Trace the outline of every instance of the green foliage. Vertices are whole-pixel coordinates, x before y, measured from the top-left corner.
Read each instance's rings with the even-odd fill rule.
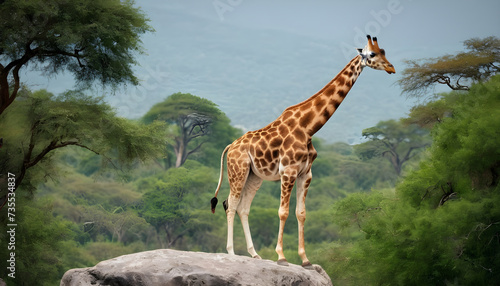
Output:
[[[498,185],[498,175],[500,164],[500,153],[498,147],[500,140],[498,132],[500,125],[499,120],[491,120],[500,116],[500,76],[495,76],[488,83],[474,85],[468,93],[461,93],[457,92],[446,95],[443,100],[447,101],[452,115],[444,119],[442,123],[436,125],[433,131],[434,143],[431,148],[431,157],[423,163],[420,170],[408,178],[408,185],[415,185],[415,191],[406,191],[401,194],[412,198],[412,202],[417,205],[424,197],[432,205],[437,205],[446,194],[456,193],[456,188],[470,189],[460,195],[466,195],[470,192]]]
[[[445,84],[453,90],[468,90],[473,82],[483,81],[488,79],[500,71],[498,64],[500,63],[500,39],[493,36],[481,39],[473,38],[463,42],[467,52],[461,52],[454,55],[446,55],[436,58],[417,60],[408,60],[406,62],[409,67],[402,72],[403,76],[397,83],[402,87],[403,92],[411,96],[421,96],[426,95],[427,91],[437,83],[441,84]]]
[[[436,99],[438,100],[433,100],[424,104],[417,105],[411,108],[410,113],[408,118],[402,119],[402,123],[406,125],[416,124],[422,128],[431,129],[437,123],[439,123],[450,113],[449,106],[445,101],[441,99]]]
[[[131,167],[137,160],[144,161],[160,156],[164,142],[164,127],[160,122],[146,126],[117,116],[110,106],[103,102],[102,98],[91,97],[79,92],[72,91],[56,96],[44,90],[32,93],[26,90],[11,107],[8,113],[0,114],[0,127],[4,132],[2,152],[7,155],[5,160],[0,161],[0,173],[5,175],[8,171],[16,174],[18,186],[22,181],[28,188],[31,183],[35,184],[48,177],[52,177],[56,173],[52,158],[55,150],[70,146],[77,146],[91,151],[102,156],[104,166],[110,165],[117,168],[124,168]],[[33,167],[33,172],[26,172]]]
[[[205,191],[205,185],[209,182],[215,183],[209,169],[195,164],[187,164],[190,169],[183,167],[170,169],[160,176],[156,178],[149,178],[147,183],[141,183],[142,188],[147,189],[142,198],[142,202],[138,208],[140,216],[157,229],[158,236],[158,240],[163,247],[173,247],[188,233],[192,233],[196,231],[204,231],[206,228],[205,223],[196,220],[197,212],[193,211],[200,207],[202,203],[199,198],[205,198],[208,203],[209,197],[200,196],[200,193]],[[165,233],[165,240],[160,237],[161,233]]]
[[[433,127],[432,134],[434,141],[419,169],[410,173],[396,188],[396,194],[373,192],[369,195],[353,194],[335,204],[334,210],[338,223],[346,229],[357,227],[364,236],[354,240],[343,248],[343,257],[333,253],[330,260],[343,261],[343,272],[336,272],[344,285],[435,285],[441,284],[478,285],[494,285],[500,278],[500,241],[498,237],[500,230],[500,198],[498,177],[500,162],[498,124],[500,97],[500,76],[494,76],[487,82],[473,85],[468,93],[455,92],[445,95],[440,99],[452,113]],[[328,266],[331,271],[338,271],[340,266]]]
[[[406,126],[399,121],[393,120],[379,122],[376,126],[363,130],[362,135],[370,141],[355,146],[355,152],[363,159],[370,159],[376,157],[385,157],[391,164],[397,176],[401,175],[404,165],[418,153],[419,149],[426,147],[429,143],[426,130],[422,129],[415,125]]]
[[[5,258],[10,257],[11,250],[15,254],[16,264],[15,278],[13,279],[6,276],[1,277],[10,285],[53,285],[57,283],[62,275],[66,270],[66,266],[63,257],[70,255],[71,250],[65,248],[65,243],[73,238],[71,230],[72,223],[59,217],[52,216],[52,207],[50,201],[43,200],[31,202],[25,197],[21,196],[17,196],[15,212],[16,216],[15,239],[15,249],[8,249],[6,244],[0,248],[0,257]],[[0,235],[1,241],[6,242],[10,240],[7,230],[11,230],[5,218],[1,220],[0,231]],[[5,271],[2,273],[7,273],[7,268],[9,264],[6,259],[1,259],[0,266]]]
[[[197,115],[207,117],[207,120],[214,120],[221,112],[214,103],[207,99],[203,98],[187,93],[178,93],[175,93],[169,96],[162,102],[156,104],[144,115],[143,120],[148,123],[150,123],[156,120],[165,121],[172,124],[180,124],[182,120],[187,120],[189,116]]]
[[[191,156],[205,157],[205,162],[209,162],[214,160],[207,160],[207,157],[211,159],[220,152],[213,148],[222,149],[238,136],[240,132],[229,125],[229,120],[217,107],[214,103],[209,100],[187,93],[175,93],[166,98],[163,102],[158,103],[153,106],[143,118],[143,122],[150,123],[159,121],[166,122],[168,131],[167,140],[169,154],[176,154],[175,167],[180,167]],[[165,168],[170,167],[171,162],[167,161]],[[202,148],[206,152],[199,152]],[[207,143],[212,146],[205,147]]]
[[[143,52],[139,36],[154,29],[147,25],[148,20],[139,8],[134,7],[134,1],[122,1],[116,0],[100,1],[84,0],[79,2],[54,0],[40,2],[35,0],[25,1],[6,0],[1,2],[0,11],[1,25],[0,32],[0,113],[15,100],[20,84],[19,70],[30,63],[40,68],[47,74],[59,73],[64,70],[70,71],[81,85],[88,85],[96,81],[115,88],[122,83],[138,84],[138,79],[133,75],[132,66],[136,64],[135,55]],[[9,81],[13,78],[14,82],[10,85]]]
[[[390,285],[491,284],[498,280],[500,218],[498,184],[500,155],[497,147],[499,126],[496,120],[500,106],[500,77],[493,77],[490,81],[472,86],[468,93],[455,92],[440,96],[428,105],[443,107],[446,111],[432,127],[433,144],[425,151],[419,168],[407,173],[394,190],[396,177],[382,156],[361,161],[355,152],[359,147],[343,143],[329,144],[315,139],[318,158],[313,165],[314,178],[308,192],[305,231],[308,258],[325,268],[337,285]],[[221,209],[212,216],[209,205],[219,174],[220,152],[233,133],[227,120],[220,129],[224,136],[204,145],[212,155],[193,156],[179,168],[165,169],[154,164],[142,165],[128,156],[144,159],[157,156],[164,147],[165,124],[143,126],[139,123],[115,118],[113,111],[98,99],[71,92],[57,97],[47,92],[42,91],[20,97],[8,114],[3,114],[1,123],[14,139],[5,140],[4,150],[18,154],[17,160],[23,160],[31,141],[41,145],[32,147],[34,154],[50,144],[53,137],[64,142],[78,142],[56,152],[48,152],[38,164],[46,170],[65,169],[58,181],[38,185],[38,192],[30,199],[21,191],[24,204],[19,210],[26,216],[19,220],[24,227],[18,229],[24,240],[19,252],[22,259],[34,272],[26,276],[28,283],[37,276],[37,284],[52,285],[69,268],[91,266],[100,261],[124,254],[151,249],[168,247],[191,251],[224,252],[226,240],[226,217]],[[254,199],[249,219],[253,240],[259,254],[265,259],[276,259],[275,251],[280,187],[277,182],[265,182]],[[422,139],[413,133],[415,126],[405,126],[400,122],[388,121],[366,131],[377,142],[408,144]],[[297,253],[297,224],[293,211],[296,198],[292,195],[290,214],[284,233],[285,253],[291,263],[301,263]],[[129,183],[121,183],[98,162],[96,152],[102,155],[108,164],[127,165],[134,168],[128,176]],[[235,252],[246,256],[246,245],[239,220],[235,220]],[[105,130],[89,130],[100,125],[92,125],[108,118]],[[13,149],[12,140],[28,140],[19,147]],[[228,193],[228,184],[224,182],[221,196]],[[43,170],[32,169],[34,176],[41,176]],[[21,126],[32,126],[37,120],[41,122],[32,130]],[[40,266],[28,263],[34,259],[42,261]],[[97,182],[87,175],[101,174]],[[147,131],[155,125],[159,132]],[[161,146],[148,146],[156,142],[163,142]],[[44,112],[37,107],[51,109]]]

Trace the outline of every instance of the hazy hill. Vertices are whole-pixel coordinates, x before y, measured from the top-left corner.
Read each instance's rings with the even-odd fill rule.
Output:
[[[333,39],[329,41],[271,29],[254,29],[239,27],[223,22],[194,15],[188,11],[165,7],[161,3],[143,7],[157,32],[144,37],[144,45],[147,50],[147,55],[140,56],[137,74],[142,81],[140,88],[130,87],[107,98],[122,116],[134,118],[143,116],[151,106],[174,92],[187,92],[213,100],[231,120],[233,125],[249,130],[257,129],[266,125],[277,117],[288,106],[298,103],[317,92],[337,74],[351,59],[344,56],[340,43],[351,39]],[[368,69],[363,73],[340,108],[318,135],[331,142],[342,141],[351,143],[359,141],[362,129],[375,125],[379,120],[403,117],[411,104],[399,95],[400,89],[393,84],[398,76]],[[57,78],[48,84],[39,84],[33,88],[45,87],[56,93],[71,87],[70,81]],[[389,47],[385,47],[389,58],[396,67],[396,71],[401,71],[400,56]],[[29,82],[38,81],[31,77]],[[38,79],[41,83],[47,79]]]

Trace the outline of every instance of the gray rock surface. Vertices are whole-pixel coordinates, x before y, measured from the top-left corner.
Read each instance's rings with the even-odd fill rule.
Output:
[[[66,272],[61,281],[60,286],[110,285],[117,286],[133,286],[140,285],[155,286],[160,285],[164,286],[195,285],[332,285],[331,280],[323,269],[318,265],[313,265],[313,270],[307,270],[298,265],[280,266],[274,261],[253,259],[245,256],[236,256],[219,253],[188,252],[164,249],[142,252],[118,257],[98,263],[95,267],[72,269]]]

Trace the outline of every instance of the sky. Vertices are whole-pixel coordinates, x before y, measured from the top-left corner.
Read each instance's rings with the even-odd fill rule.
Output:
[[[473,37],[484,37],[500,33],[500,2],[493,0],[465,1],[435,0],[397,0],[317,1],[279,0],[270,1],[256,0],[217,0],[213,1],[195,0],[169,0],[167,6],[174,8],[188,10],[195,14],[229,25],[238,25],[260,29],[273,29],[325,39],[340,38],[344,42],[351,44],[357,42],[355,38],[360,30],[363,34],[373,34],[388,39],[392,39],[391,45],[397,45],[409,47],[413,46],[421,48],[439,47],[446,49],[461,50],[461,41]],[[145,9],[156,5],[157,1],[137,1],[138,6],[144,4]]]
[[[136,69],[138,77],[142,80],[141,86],[118,91],[112,96],[106,96],[109,103],[116,108],[119,115],[131,118],[139,118],[154,104],[164,99],[165,93],[188,92],[213,100],[235,125],[247,130],[256,129],[258,125],[251,125],[248,118],[255,117],[255,113],[250,113],[250,109],[262,109],[262,122],[273,120],[285,107],[299,102],[323,87],[335,74],[328,73],[316,82],[303,82],[304,89],[311,94],[293,96],[274,106],[262,106],[258,101],[247,100],[255,96],[251,91],[241,90],[241,105],[235,103],[240,99],[225,93],[225,82],[214,82],[210,75],[198,74],[189,54],[184,65],[170,65],[187,51],[169,49],[169,55],[164,54],[171,42],[180,41],[178,31],[199,31],[212,37],[212,44],[199,48],[200,57],[206,56],[202,50],[219,49],[218,54],[223,59],[225,46],[216,42],[245,41],[245,35],[233,36],[242,31],[253,31],[252,35],[270,32],[313,43],[328,52],[318,61],[318,55],[298,54],[303,58],[311,57],[311,65],[332,65],[331,70],[338,72],[355,54],[355,48],[363,48],[366,43],[366,34],[378,37],[381,47],[385,48],[388,58],[395,67],[397,73],[389,78],[385,73],[370,73],[364,82],[357,83],[352,93],[364,93],[371,83],[376,83],[379,91],[387,102],[391,102],[391,111],[371,113],[370,109],[383,107],[367,99],[367,106],[354,106],[344,102],[333,118],[338,122],[357,121],[356,113],[362,113],[371,119],[349,125],[332,125],[331,129],[350,129],[337,137],[325,132],[318,135],[344,141],[348,138],[360,137],[361,130],[375,125],[380,120],[403,117],[417,101],[401,95],[401,89],[395,84],[405,66],[404,61],[410,59],[430,58],[463,51],[463,41],[475,37],[500,36],[500,0],[457,1],[445,0],[399,0],[317,1],[279,0],[270,1],[256,0],[136,0],[136,4],[145,12],[156,32],[142,36],[146,54],[138,57],[139,65]],[[47,79],[26,71],[25,80],[33,89],[46,88],[53,93],[59,93],[72,87],[71,75],[63,74]],[[257,88],[270,93],[263,96],[273,96],[273,90],[286,89],[286,83],[292,81],[300,83],[300,76],[278,69],[270,69],[264,77],[276,79]],[[284,53],[290,52],[271,39],[262,37],[263,43],[251,48],[264,50],[268,46],[282,48]],[[204,19],[191,24],[176,20],[178,15]],[[192,89],[189,80],[196,81],[197,89]],[[448,91],[443,87],[437,87],[435,92]],[[210,34],[211,27],[218,30],[217,34]],[[182,39],[189,45],[189,35]],[[279,51],[274,51],[270,56],[274,58]],[[238,81],[229,75],[227,80]],[[227,38],[219,31],[227,31]],[[230,73],[239,73],[233,68]],[[194,41],[192,45],[201,45]],[[387,83],[379,87],[382,82]]]

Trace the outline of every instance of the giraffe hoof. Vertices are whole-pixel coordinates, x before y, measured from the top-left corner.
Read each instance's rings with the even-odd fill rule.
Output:
[[[255,255],[254,257],[253,255],[253,258],[258,259],[262,259],[259,255]]]
[[[312,264],[308,261],[303,263],[302,262],[302,266],[304,269],[311,270],[315,270]]]
[[[278,265],[283,266],[289,266],[289,264],[286,259],[279,259],[277,262]]]

